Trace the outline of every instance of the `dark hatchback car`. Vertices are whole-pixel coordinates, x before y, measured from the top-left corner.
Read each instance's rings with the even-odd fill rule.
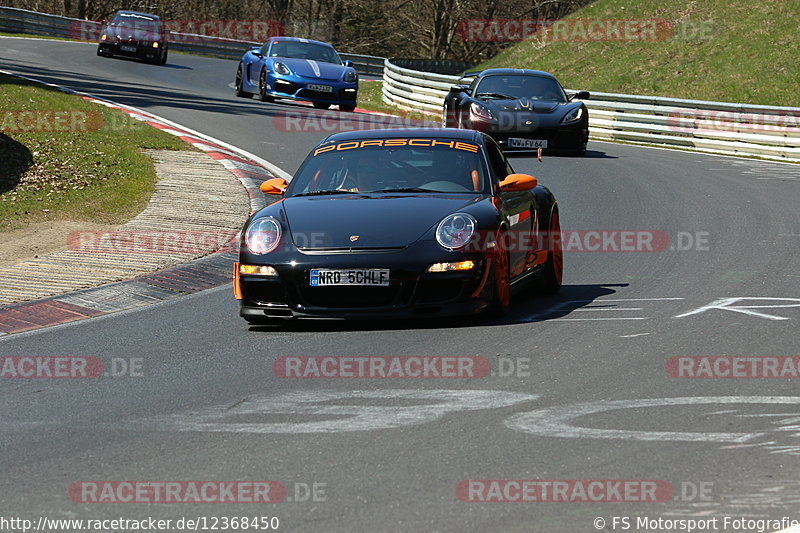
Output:
[[[445,98],[442,120],[443,126],[473,129],[489,134],[506,150],[536,150],[540,148],[549,153],[564,153],[583,155],[586,151],[589,134],[588,111],[584,103],[577,100],[590,98],[589,92],[584,91],[568,96],[561,85],[553,75],[542,71],[522,69],[490,69],[465,75],[459,84],[453,86]]]
[[[328,137],[313,149],[289,183],[278,177],[263,183],[260,190],[273,196],[274,202],[251,216],[243,228],[239,260],[235,268],[234,293],[241,303],[240,315],[253,325],[288,318],[347,318],[432,317],[488,313],[502,315],[508,310],[511,292],[533,285],[538,293],[553,293],[561,287],[562,261],[558,207],[551,192],[530,175],[515,173],[495,141],[481,132],[452,129],[390,129],[341,133]]]
[[[167,32],[159,17],[155,15],[131,11],[117,11],[110,21],[104,23],[101,28],[97,51],[97,55],[106,57],[119,56],[130,57],[161,65],[165,64],[167,60],[168,48]]]

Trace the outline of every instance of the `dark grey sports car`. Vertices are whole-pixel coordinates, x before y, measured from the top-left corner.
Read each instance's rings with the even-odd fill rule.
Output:
[[[443,127],[454,127],[478,130],[491,135],[504,150],[537,150],[541,148],[546,152],[563,152],[580,155],[585,153],[589,135],[588,124],[588,111],[584,103],[576,100],[588,99],[590,95],[585,90],[568,97],[561,85],[552,74],[542,71],[522,69],[489,69],[484,71],[465,74],[461,79],[462,83],[453,86],[445,99],[442,120]]]

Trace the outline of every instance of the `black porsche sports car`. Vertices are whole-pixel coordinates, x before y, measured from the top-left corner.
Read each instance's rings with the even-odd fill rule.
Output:
[[[546,152],[558,152],[585,155],[589,135],[588,124],[588,111],[584,103],[575,100],[588,99],[591,95],[583,90],[569,97],[553,75],[542,71],[522,69],[489,69],[484,71],[465,74],[457,85],[453,86],[445,98],[442,119],[442,126],[472,129],[490,134],[504,150],[536,150],[541,147]]]
[[[115,13],[111,20],[101,27],[97,51],[97,56],[111,57],[115,55],[130,57],[161,65],[166,63],[168,55],[168,45],[167,32],[159,17],[151,14],[120,10]]]
[[[234,294],[241,302],[240,314],[250,323],[265,323],[278,319],[310,317],[352,318],[423,317],[491,312],[503,315],[508,309],[511,291],[531,283],[541,292],[551,293],[560,289],[563,264],[557,203],[552,193],[531,176],[515,173],[494,140],[481,132],[455,129],[391,129],[339,133],[326,138],[310,152],[290,183],[278,177],[262,183],[261,190],[274,196],[275,202],[252,215],[243,228],[239,260],[235,267]]]

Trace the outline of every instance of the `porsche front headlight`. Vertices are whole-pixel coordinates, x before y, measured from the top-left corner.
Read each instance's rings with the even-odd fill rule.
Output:
[[[579,107],[566,114],[564,118],[562,119],[562,123],[570,123],[575,122],[581,119],[583,114],[583,107]]]
[[[245,234],[245,244],[248,250],[254,254],[261,255],[272,252],[279,244],[281,237],[281,227],[277,220],[271,217],[263,217],[252,222]]]
[[[358,77],[356,71],[354,70],[347,70],[344,75],[344,78],[343,78],[345,82],[353,82],[357,81]]]
[[[284,64],[280,62],[275,62],[274,65],[274,69],[277,74],[284,75],[291,75],[291,72],[289,68]]]
[[[477,222],[471,215],[464,213],[457,213],[448,216],[440,222],[436,230],[436,237],[437,241],[441,246],[450,250],[461,248],[468,244],[475,233]]]

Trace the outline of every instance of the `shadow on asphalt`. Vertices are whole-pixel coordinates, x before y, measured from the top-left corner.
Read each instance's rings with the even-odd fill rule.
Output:
[[[368,331],[421,330],[452,330],[457,328],[502,326],[546,321],[566,316],[577,309],[588,306],[598,298],[616,293],[618,288],[629,287],[628,283],[610,284],[564,285],[558,295],[549,296],[537,296],[526,290],[514,296],[510,313],[505,317],[497,319],[480,316],[454,317],[441,318],[431,317],[403,320],[337,320],[311,319],[282,321],[267,325],[249,326],[250,331],[261,332],[345,332]]]

